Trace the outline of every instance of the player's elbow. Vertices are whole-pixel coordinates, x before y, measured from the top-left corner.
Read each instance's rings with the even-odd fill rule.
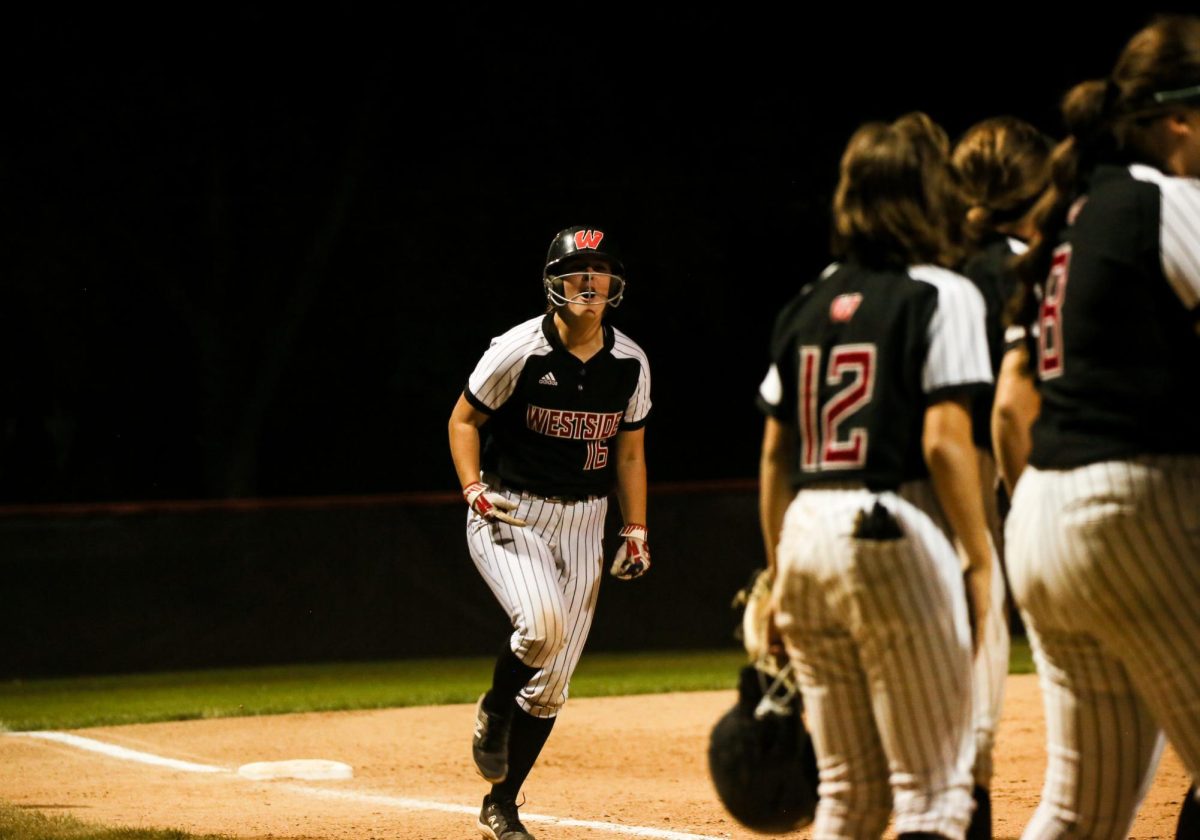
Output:
[[[1026,420],[1024,413],[1014,404],[1010,402],[997,402],[994,406],[991,422],[991,431],[994,448],[1000,450],[1008,448],[1011,441],[1019,437],[1024,427]]]
[[[949,434],[927,434],[923,439],[923,453],[927,466],[932,474],[943,474],[952,470],[968,456],[973,456],[973,445],[969,437],[964,440],[957,435]]]
[[[996,399],[993,407],[992,422],[993,436],[1023,434],[1031,427],[1039,412],[1040,406],[1037,394],[1030,386],[1028,392],[1018,389],[1013,389],[997,392]]]
[[[965,454],[973,452],[972,427],[969,405],[965,398],[959,397],[940,401],[930,406],[925,412],[922,436],[922,449],[926,461],[932,470],[935,463],[941,463],[959,458]]]
[[[974,446],[971,436],[971,428],[968,420],[965,427],[956,425],[928,427],[922,439],[922,447],[924,458],[931,474],[935,476],[947,475],[957,469],[968,460],[974,460]]]

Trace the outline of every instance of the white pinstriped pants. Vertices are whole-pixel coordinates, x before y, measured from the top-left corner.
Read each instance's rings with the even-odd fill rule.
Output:
[[[1007,528],[1008,564],[1012,585],[1031,638],[1047,717],[1048,765],[1041,800],[1024,838],[1125,838],[1152,778],[1161,752],[1163,731],[1177,750],[1194,781],[1200,781],[1200,457],[1160,456],[1094,464],[1070,470],[1048,471],[1027,468],[1017,484]]]
[[[1005,574],[997,548],[1004,545],[996,493],[996,465],[991,453],[977,450],[985,516],[993,544],[991,600],[982,639],[973,661],[972,676],[974,713],[973,726],[976,748],[973,776],[976,784],[990,789],[994,771],[994,752],[995,738],[1002,710],[1005,682],[1008,674],[1010,647],[1006,598]],[[957,541],[938,500],[930,480],[903,484],[899,494],[928,514],[962,555],[961,544]]]
[[[820,768],[819,799],[813,838],[879,838],[893,809],[896,833],[927,832],[961,839],[973,814],[972,767],[975,751],[972,729],[971,646],[965,595],[957,554],[935,524],[922,511],[892,493],[875,494],[863,489],[802,489],[787,511],[779,550],[775,590],[776,620],[797,670]],[[884,542],[851,537],[858,511],[870,510],[877,499],[893,514],[906,537]]]
[[[505,497],[519,504],[513,515],[528,521],[523,529],[498,522],[490,523],[470,511],[467,520],[467,542],[473,562],[515,627],[510,642],[512,651],[524,664],[541,669],[517,696],[517,704],[530,715],[541,718],[554,717],[567,700],[569,682],[579,660],[591,626],[598,597],[603,563],[603,529],[608,503],[606,496],[572,503],[555,502],[530,494],[500,489]]]

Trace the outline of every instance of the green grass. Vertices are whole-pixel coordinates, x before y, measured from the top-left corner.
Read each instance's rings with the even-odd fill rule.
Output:
[[[0,728],[21,731],[277,713],[375,708],[472,702],[489,683],[493,662],[488,659],[449,659],[304,665],[0,682]],[[579,697],[732,688],[744,655],[737,650],[711,652],[612,654],[595,653],[584,658],[572,682],[572,696]]]
[[[0,682],[0,730],[19,731],[296,712],[378,708],[472,702],[488,684],[493,662],[483,658],[323,664]],[[592,653],[584,657],[572,682],[572,697],[587,697],[733,688],[744,656],[739,650],[720,651],[619,654]],[[1030,673],[1034,669],[1026,640],[1014,637],[1009,673]]]
[[[1025,637],[1014,636],[1011,641],[1009,668],[1009,674],[1028,674],[1035,673],[1035,668],[1029,643]]]
[[[46,816],[36,811],[16,807],[0,801],[0,840],[94,840],[231,840],[227,835],[193,835],[174,830],[153,830],[126,828],[109,828],[85,824],[69,816]]]

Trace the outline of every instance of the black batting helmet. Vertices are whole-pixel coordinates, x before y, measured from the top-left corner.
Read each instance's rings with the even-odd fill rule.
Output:
[[[730,814],[747,827],[763,833],[784,833],[808,826],[814,819],[817,801],[817,763],[811,739],[802,721],[799,697],[793,693],[785,706],[764,702],[763,680],[754,665],[748,665],[740,673],[738,703],[719,720],[712,730],[708,754],[710,770],[719,797]]]
[[[573,273],[572,269],[580,263],[590,260],[603,260],[609,264],[613,280],[607,303],[614,307],[619,304],[624,290],[624,265],[612,240],[606,231],[597,227],[573,226],[561,231],[554,237],[548,250],[544,272],[544,284],[548,298],[553,306],[561,306],[567,302],[562,292],[562,276]]]

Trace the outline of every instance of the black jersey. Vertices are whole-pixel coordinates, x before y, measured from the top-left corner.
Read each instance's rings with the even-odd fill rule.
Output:
[[[963,265],[962,273],[975,284],[984,299],[986,334],[993,376],[998,376],[1006,345],[1003,318],[1006,307],[1016,291],[1018,282],[1012,264],[1014,257],[1027,249],[1025,243],[1013,238],[996,235],[987,240]],[[972,403],[973,436],[976,447],[987,452],[992,452],[990,426],[995,393],[993,386]]]
[[[1200,453],[1196,424],[1200,411],[1200,340],[1196,333],[1197,306],[1200,301],[1200,180],[1168,176],[1147,165],[1097,167],[1086,195],[1075,204],[1054,256],[1040,307],[1037,364],[1042,407],[1034,428],[1030,463],[1039,468],[1071,468],[1091,463],[1157,453]]]
[[[818,281],[802,290],[777,318],[771,348],[772,363],[759,391],[758,404],[767,415],[796,428],[798,458],[792,475],[795,487],[830,480],[859,481],[876,490],[897,489],[901,483],[929,475],[920,449],[924,415],[929,404],[961,392],[983,390],[992,380],[984,329],[984,303],[978,290],[962,276],[934,266],[914,266],[905,271],[876,271],[852,264],[830,266]]]
[[[578,498],[609,493],[612,483],[610,444],[619,431],[638,429],[645,424],[651,407],[649,364],[641,348],[617,329],[604,325],[604,347],[585,363],[564,348],[554,324],[553,313],[528,320],[494,339],[468,380],[464,397],[477,409],[489,415],[481,461],[483,471],[498,475],[505,486],[546,496]]]

